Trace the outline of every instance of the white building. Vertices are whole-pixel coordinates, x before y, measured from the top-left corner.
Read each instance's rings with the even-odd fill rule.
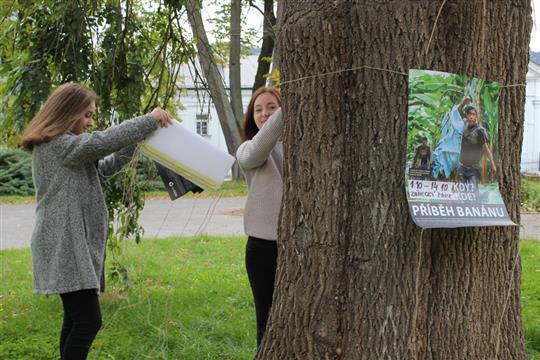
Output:
[[[225,151],[228,151],[216,110],[208,92],[201,83],[194,81],[195,75],[193,67],[186,65],[181,70],[181,74],[183,78],[185,90],[180,96],[180,102],[185,108],[177,113],[182,125],[206,138],[213,144]],[[241,83],[244,112],[251,97],[252,89],[257,69],[257,65],[258,55],[251,55],[241,60]],[[228,67],[219,65],[219,70],[222,75],[226,88],[229,89],[229,74]],[[201,75],[202,71],[198,70]]]
[[[540,66],[534,62],[532,60],[529,64],[529,69],[526,78],[526,94],[525,115],[523,141],[521,164],[521,172],[536,172],[540,171]]]

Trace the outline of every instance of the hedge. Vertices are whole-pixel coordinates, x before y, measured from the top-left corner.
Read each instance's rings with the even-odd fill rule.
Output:
[[[0,195],[12,195],[29,196],[34,195],[31,165],[31,153],[20,149],[8,148],[4,148],[0,147]],[[137,174],[141,187],[145,191],[165,190],[161,180],[152,161],[143,156],[139,156],[137,164]]]

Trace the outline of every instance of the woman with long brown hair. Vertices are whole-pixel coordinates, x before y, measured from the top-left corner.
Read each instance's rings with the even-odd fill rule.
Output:
[[[277,259],[277,229],[282,193],[282,181],[283,148],[280,139],[283,127],[281,111],[281,95],[275,88],[263,87],[253,93],[245,115],[244,132],[245,142],[240,145],[236,154],[237,160],[246,177],[249,191],[244,213],[244,228],[248,238],[246,249],[246,267],[255,303],[257,327],[257,347],[261,342],[264,334],[273,296]]]
[[[86,359],[89,349],[102,323],[98,295],[102,273],[108,225],[106,208],[101,183],[127,163],[133,155],[136,143],[144,139],[159,127],[167,127],[171,121],[170,115],[158,107],[149,114],[129,120],[103,131],[96,131],[90,134],[85,131],[92,125],[92,117],[96,110],[94,93],[77,83],[68,83],[60,86],[52,93],[24,131],[21,143],[27,149],[32,150],[32,169],[37,202],[36,211],[36,222],[31,241],[34,292],[40,294],[59,294],[63,304],[64,318],[60,338],[60,359]]]

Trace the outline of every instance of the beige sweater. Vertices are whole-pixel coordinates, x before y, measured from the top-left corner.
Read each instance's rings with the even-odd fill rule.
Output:
[[[247,235],[268,240],[277,240],[277,231],[283,188],[283,177],[282,173],[283,161],[283,149],[281,141],[277,141],[281,135],[283,126],[281,109],[278,109],[251,140],[246,141],[239,146],[236,155],[237,160],[247,179],[249,194],[246,202],[244,218],[244,230]]]

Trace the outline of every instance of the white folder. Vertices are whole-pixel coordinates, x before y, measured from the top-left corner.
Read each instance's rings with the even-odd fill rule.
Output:
[[[173,120],[173,124],[166,128],[159,128],[141,144],[141,150],[145,155],[194,183],[204,189],[218,190],[235,160],[235,158],[226,152],[218,148],[202,137],[188,130],[177,121]]]

